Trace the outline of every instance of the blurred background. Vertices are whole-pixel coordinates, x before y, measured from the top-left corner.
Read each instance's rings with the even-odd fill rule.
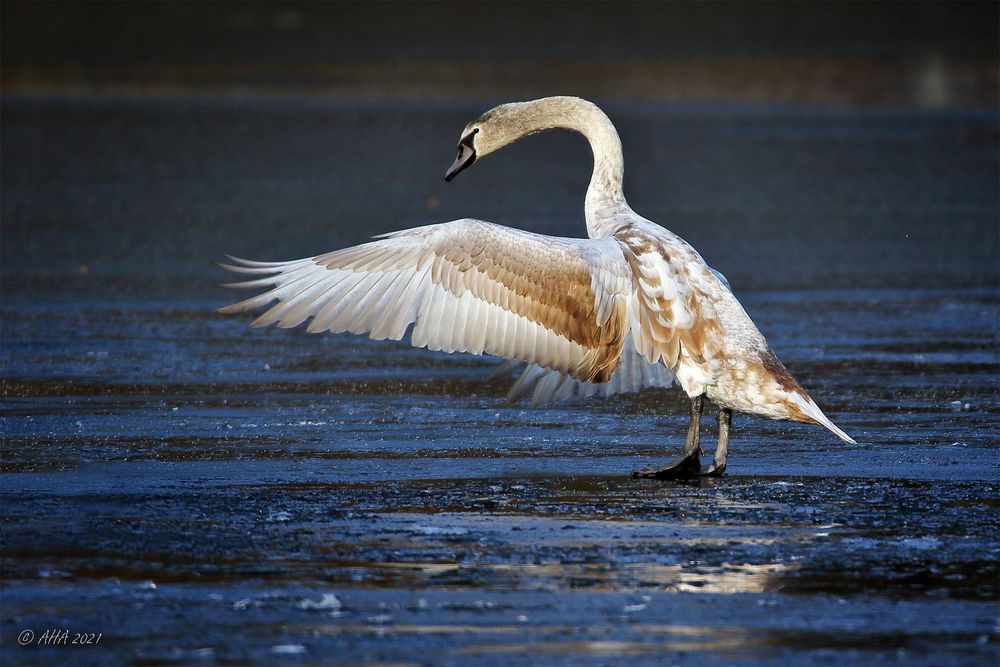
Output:
[[[997,104],[997,9],[994,3],[417,3],[11,3],[6,4],[3,53],[4,90],[10,92],[109,93],[164,96],[186,94],[239,96],[297,94],[353,99],[430,101],[522,98],[552,94],[552,86],[602,100],[779,104],[859,105],[991,108]]]
[[[287,257],[311,254],[398,227],[472,216],[551,233],[581,235],[582,195],[589,176],[589,153],[580,138],[549,133],[492,158],[449,187],[440,178],[466,121],[498,102],[556,94],[582,95],[604,105],[624,137],[627,189],[633,208],[684,236],[742,286],[997,283],[997,204],[998,6],[994,3],[4,3],[2,10],[3,174],[3,276],[9,288],[70,280],[73,289],[127,273],[131,283],[177,279],[193,290],[212,270],[208,261],[223,252]],[[778,263],[781,273],[758,271]]]
[[[1000,6],[997,2],[525,3],[5,2],[0,13],[0,663],[13,664],[533,664],[950,665],[997,664],[1000,536],[1000,361],[996,337],[1000,315]],[[831,419],[858,441],[849,446],[815,427],[736,416],[727,476],[693,485],[635,482],[628,472],[675,456],[687,426],[687,400],[676,389],[532,407],[504,404],[507,382],[484,383],[496,360],[415,350],[405,343],[247,327],[250,318],[216,313],[239,296],[216,285],[232,279],[213,263],[227,253],[264,260],[312,256],[392,230],[471,216],[548,234],[580,236],[592,158],[584,140],[564,131],[531,136],[444,183],[464,124],[497,103],[558,94],[586,96],[606,110],[623,137],[627,199],[636,211],[686,238],[722,273],[778,355]],[[17,637],[49,628],[104,634],[99,646],[21,646]],[[715,421],[707,417],[702,447],[713,447]]]

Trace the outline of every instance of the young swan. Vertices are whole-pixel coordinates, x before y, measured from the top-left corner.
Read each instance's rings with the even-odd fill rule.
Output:
[[[691,400],[690,424],[682,456],[665,467],[635,471],[633,477],[676,478],[721,474],[725,470],[732,411],[822,425],[847,442],[855,442],[832,423],[782,365],[721,277],[680,237],[633,212],[622,194],[623,159],[620,140],[608,117],[596,105],[576,97],[553,97],[495,107],[465,127],[458,146],[458,156],[444,177],[448,180],[492,152],[527,135],[553,128],[573,129],[588,138],[594,154],[594,168],[584,204],[589,239],[544,236],[470,218],[386,234],[366,244],[290,262],[258,262],[234,258],[228,270],[256,277],[231,287],[268,289],[259,295],[220,310],[229,313],[251,310],[278,301],[251,324],[294,327],[311,318],[307,331],[367,333],[374,339],[401,339],[412,325],[412,345],[436,350],[496,355],[530,364],[510,393],[515,397],[534,390],[536,401],[597,393],[609,394],[671,384],[674,377]],[[699,428],[705,396],[719,406],[719,438],[713,462],[702,470]]]

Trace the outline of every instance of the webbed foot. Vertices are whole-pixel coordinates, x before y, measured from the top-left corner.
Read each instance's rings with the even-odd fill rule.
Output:
[[[632,479],[688,479],[697,477],[701,474],[700,451],[696,450],[682,456],[666,466],[658,468],[648,467],[633,471],[631,475]]]
[[[714,461],[713,463],[703,468],[699,471],[699,475],[717,477],[723,475],[726,469],[726,463],[724,462],[720,464]]]

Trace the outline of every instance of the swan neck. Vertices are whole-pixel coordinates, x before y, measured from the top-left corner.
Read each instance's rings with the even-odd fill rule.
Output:
[[[589,236],[593,238],[608,236],[615,230],[622,214],[631,213],[622,191],[624,164],[621,142],[615,127],[605,113],[594,104],[582,99],[573,97],[551,97],[515,105],[522,119],[517,138],[545,130],[557,128],[575,131],[583,135],[589,142],[594,158],[593,171],[585,199],[585,214]]]
[[[590,143],[594,159],[593,171],[585,199],[585,213],[589,236],[595,238],[609,235],[613,231],[604,229],[605,221],[610,224],[611,220],[630,210],[623,194],[624,159],[620,139],[610,120],[598,110],[600,117],[589,123],[581,131]]]

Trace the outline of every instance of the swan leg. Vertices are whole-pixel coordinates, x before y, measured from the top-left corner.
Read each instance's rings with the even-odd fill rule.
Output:
[[[718,415],[719,433],[718,444],[715,453],[713,462],[707,467],[701,471],[700,475],[711,476],[721,476],[725,471],[727,462],[728,448],[728,444],[732,419],[732,410],[728,408],[721,408]]]
[[[704,394],[691,398],[691,415],[687,438],[682,455],[670,464],[660,468],[645,468],[633,471],[632,478],[678,479],[684,479],[698,476],[700,472],[700,419],[703,412],[704,400]]]

